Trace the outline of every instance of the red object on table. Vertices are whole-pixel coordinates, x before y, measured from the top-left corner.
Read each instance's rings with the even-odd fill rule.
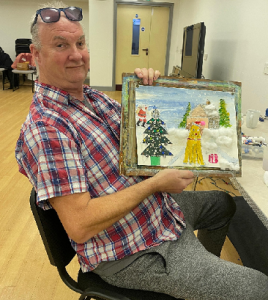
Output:
[[[22,53],[20,54],[16,57],[16,58],[14,62],[11,66],[14,70],[15,69],[17,68],[17,63],[22,63],[29,62],[29,66],[30,65],[35,67],[36,66],[35,63],[34,58],[33,58],[31,53]]]

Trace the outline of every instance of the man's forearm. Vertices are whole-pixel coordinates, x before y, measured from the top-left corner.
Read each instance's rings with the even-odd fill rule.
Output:
[[[108,228],[127,214],[137,206],[141,202],[150,195],[156,192],[161,192],[180,193],[189,184],[193,181],[194,174],[190,171],[168,170],[163,170],[154,176],[141,182],[116,193],[109,195],[91,199],[89,192],[53,198],[49,200],[54,209],[56,210],[63,225],[70,238],[79,243],[83,243],[101,231]]]
[[[66,196],[50,199],[50,203],[57,212],[62,223],[69,236],[78,243],[82,243],[88,240],[96,234],[109,227],[122,218],[137,206],[141,202],[150,195],[157,191],[153,180],[150,178],[116,193],[109,195],[91,199],[89,193],[74,194]]]

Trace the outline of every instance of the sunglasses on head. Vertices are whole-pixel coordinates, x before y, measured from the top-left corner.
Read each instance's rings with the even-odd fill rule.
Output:
[[[82,10],[81,8],[75,7],[69,7],[65,8],[58,8],[60,9],[54,8],[46,8],[40,9],[36,11],[36,16],[32,26],[36,24],[38,17],[39,14],[42,20],[42,21],[46,23],[50,23],[59,21],[61,11],[65,13],[66,18],[72,21],[80,21],[83,19]]]

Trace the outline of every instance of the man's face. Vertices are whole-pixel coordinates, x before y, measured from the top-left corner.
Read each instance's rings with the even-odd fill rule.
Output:
[[[68,21],[63,14],[58,22],[46,24],[41,21],[39,23],[39,36],[41,43],[41,49],[32,51],[36,59],[39,66],[39,81],[52,85],[67,91],[74,89],[80,89],[87,75],[89,67],[89,54],[86,46],[84,33],[79,22]]]

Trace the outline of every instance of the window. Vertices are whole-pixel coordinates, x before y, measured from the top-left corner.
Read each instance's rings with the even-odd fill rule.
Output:
[[[138,55],[139,53],[139,45],[140,29],[140,19],[135,18],[134,20],[133,18],[133,27],[132,44],[132,49],[131,54],[134,55]]]

